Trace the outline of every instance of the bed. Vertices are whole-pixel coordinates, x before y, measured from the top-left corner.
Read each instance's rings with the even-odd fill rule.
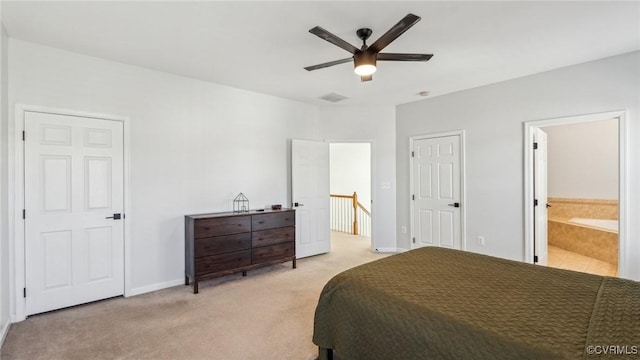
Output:
[[[640,282],[538,266],[461,251],[435,247],[425,247],[392,256],[359,266],[338,274],[326,284],[320,296],[315,315],[313,341],[319,348],[319,358],[346,360],[391,359],[579,359],[617,354],[640,356]]]

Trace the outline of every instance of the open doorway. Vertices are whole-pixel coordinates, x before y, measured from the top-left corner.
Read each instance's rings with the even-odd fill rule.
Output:
[[[607,113],[526,123],[525,129],[528,149],[525,164],[525,178],[528,196],[525,202],[533,211],[527,211],[525,226],[527,230],[527,250],[532,251],[529,259],[536,264],[609,276],[618,276],[623,264],[624,237],[621,231],[624,220],[624,191],[623,174],[623,132],[621,113]]]
[[[336,142],[330,144],[330,191],[331,197],[330,204],[330,225],[332,232],[338,232],[341,236],[345,234],[353,236],[366,237],[371,245],[372,223],[372,208],[371,183],[372,179],[371,154],[371,142]]]
[[[561,268],[609,276],[617,276],[618,260],[618,118],[578,123],[547,126],[540,129],[547,134],[547,187],[548,197],[546,202],[549,206],[547,224],[547,266]]]

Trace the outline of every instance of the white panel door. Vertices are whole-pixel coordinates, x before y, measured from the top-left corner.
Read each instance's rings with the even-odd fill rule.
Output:
[[[34,314],[120,295],[124,292],[124,219],[114,219],[114,214],[122,214],[124,205],[123,152],[123,122],[35,112],[25,112],[25,214],[26,315]]]
[[[537,204],[534,208],[534,250],[537,257],[537,263],[541,265],[547,265],[548,229],[548,217],[547,204],[548,200],[547,187],[547,134],[539,128],[535,128],[533,133],[536,146],[534,150],[534,205],[537,199]]]
[[[296,257],[300,258],[330,252],[330,227],[329,222],[330,200],[329,155],[329,144],[324,142],[301,140],[292,140],[292,196],[293,206],[296,210]]]
[[[412,194],[413,202],[413,235],[412,248],[427,246],[437,246],[457,249],[461,249],[461,222],[460,205],[461,184],[460,135],[418,139],[413,141],[413,180],[414,194]]]

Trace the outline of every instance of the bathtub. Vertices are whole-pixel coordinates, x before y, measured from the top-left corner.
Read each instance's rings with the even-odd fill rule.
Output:
[[[575,224],[583,225],[599,230],[603,230],[611,232],[618,233],[618,220],[599,219],[583,218],[572,218],[567,221]]]
[[[618,220],[611,220],[584,218],[576,218],[560,219],[548,218],[548,245],[560,248],[592,258],[616,265],[618,264]]]

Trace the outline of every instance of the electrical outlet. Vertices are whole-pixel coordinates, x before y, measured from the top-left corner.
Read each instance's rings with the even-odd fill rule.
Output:
[[[406,226],[402,226],[401,228],[401,232],[404,234],[408,233],[407,232],[407,228]]]
[[[478,245],[483,246],[485,245],[485,240],[484,236],[477,236],[477,241]]]

